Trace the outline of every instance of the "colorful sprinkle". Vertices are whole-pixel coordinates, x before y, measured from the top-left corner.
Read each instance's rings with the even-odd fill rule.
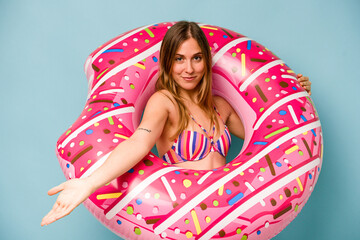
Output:
[[[132,206],[128,206],[127,209],[127,211],[126,212],[130,215],[132,215],[134,211],[134,210]]]
[[[229,203],[227,204],[232,205],[234,204],[241,199],[244,195],[241,191],[240,193],[239,193],[227,202]]]
[[[192,182],[190,180],[186,179],[183,180],[183,185],[187,188],[189,188],[192,184]]]
[[[136,227],[135,226],[134,231],[136,235],[141,235],[141,232],[140,228]]]

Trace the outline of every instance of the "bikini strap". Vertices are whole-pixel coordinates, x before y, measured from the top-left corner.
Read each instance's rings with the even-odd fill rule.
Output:
[[[226,126],[226,124],[224,120],[222,118],[220,114],[217,110],[215,106],[214,105],[214,109],[215,111],[218,115],[222,121],[225,126]]]
[[[213,137],[214,137],[215,129],[215,123],[213,126],[212,135],[209,135],[205,128],[203,127],[202,126],[202,125],[197,122],[191,113],[189,113],[190,116],[195,123],[203,130],[205,134],[210,140],[212,145],[214,144]]]

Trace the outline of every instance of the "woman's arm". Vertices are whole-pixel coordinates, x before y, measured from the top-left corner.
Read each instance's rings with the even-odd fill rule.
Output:
[[[166,97],[156,92],[149,100],[145,109],[144,115],[140,125],[130,138],[124,141],[117,146],[109,156],[102,166],[101,166],[88,177],[81,179],[73,179],[65,182],[49,190],[48,194],[53,195],[60,192],[60,194],[52,209],[42,220],[41,225],[47,225],[71,213],[78,205],[84,201],[96,190],[126,172],[144,158],[154,145],[162,133],[164,127],[168,117],[168,111],[167,106],[164,102],[169,101]]]

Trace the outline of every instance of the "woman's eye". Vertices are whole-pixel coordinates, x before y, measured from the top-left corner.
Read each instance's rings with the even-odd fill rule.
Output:
[[[182,58],[181,57],[177,57],[176,56],[175,61],[182,61]]]
[[[196,61],[200,61],[202,59],[201,56],[195,56],[194,59]]]

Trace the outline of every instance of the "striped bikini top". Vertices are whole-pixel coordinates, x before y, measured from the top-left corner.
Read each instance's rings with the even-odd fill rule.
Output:
[[[174,164],[189,161],[195,161],[200,160],[204,158],[211,152],[219,152],[222,156],[226,157],[231,144],[231,137],[228,129],[226,125],[223,133],[216,142],[213,138],[215,131],[215,123],[212,129],[212,135],[208,135],[207,131],[196,121],[194,117],[190,114],[191,119],[203,130],[204,134],[196,131],[184,130],[178,137],[174,142],[171,148],[163,156],[163,160],[171,164]],[[216,111],[219,116],[221,118],[220,114]]]

